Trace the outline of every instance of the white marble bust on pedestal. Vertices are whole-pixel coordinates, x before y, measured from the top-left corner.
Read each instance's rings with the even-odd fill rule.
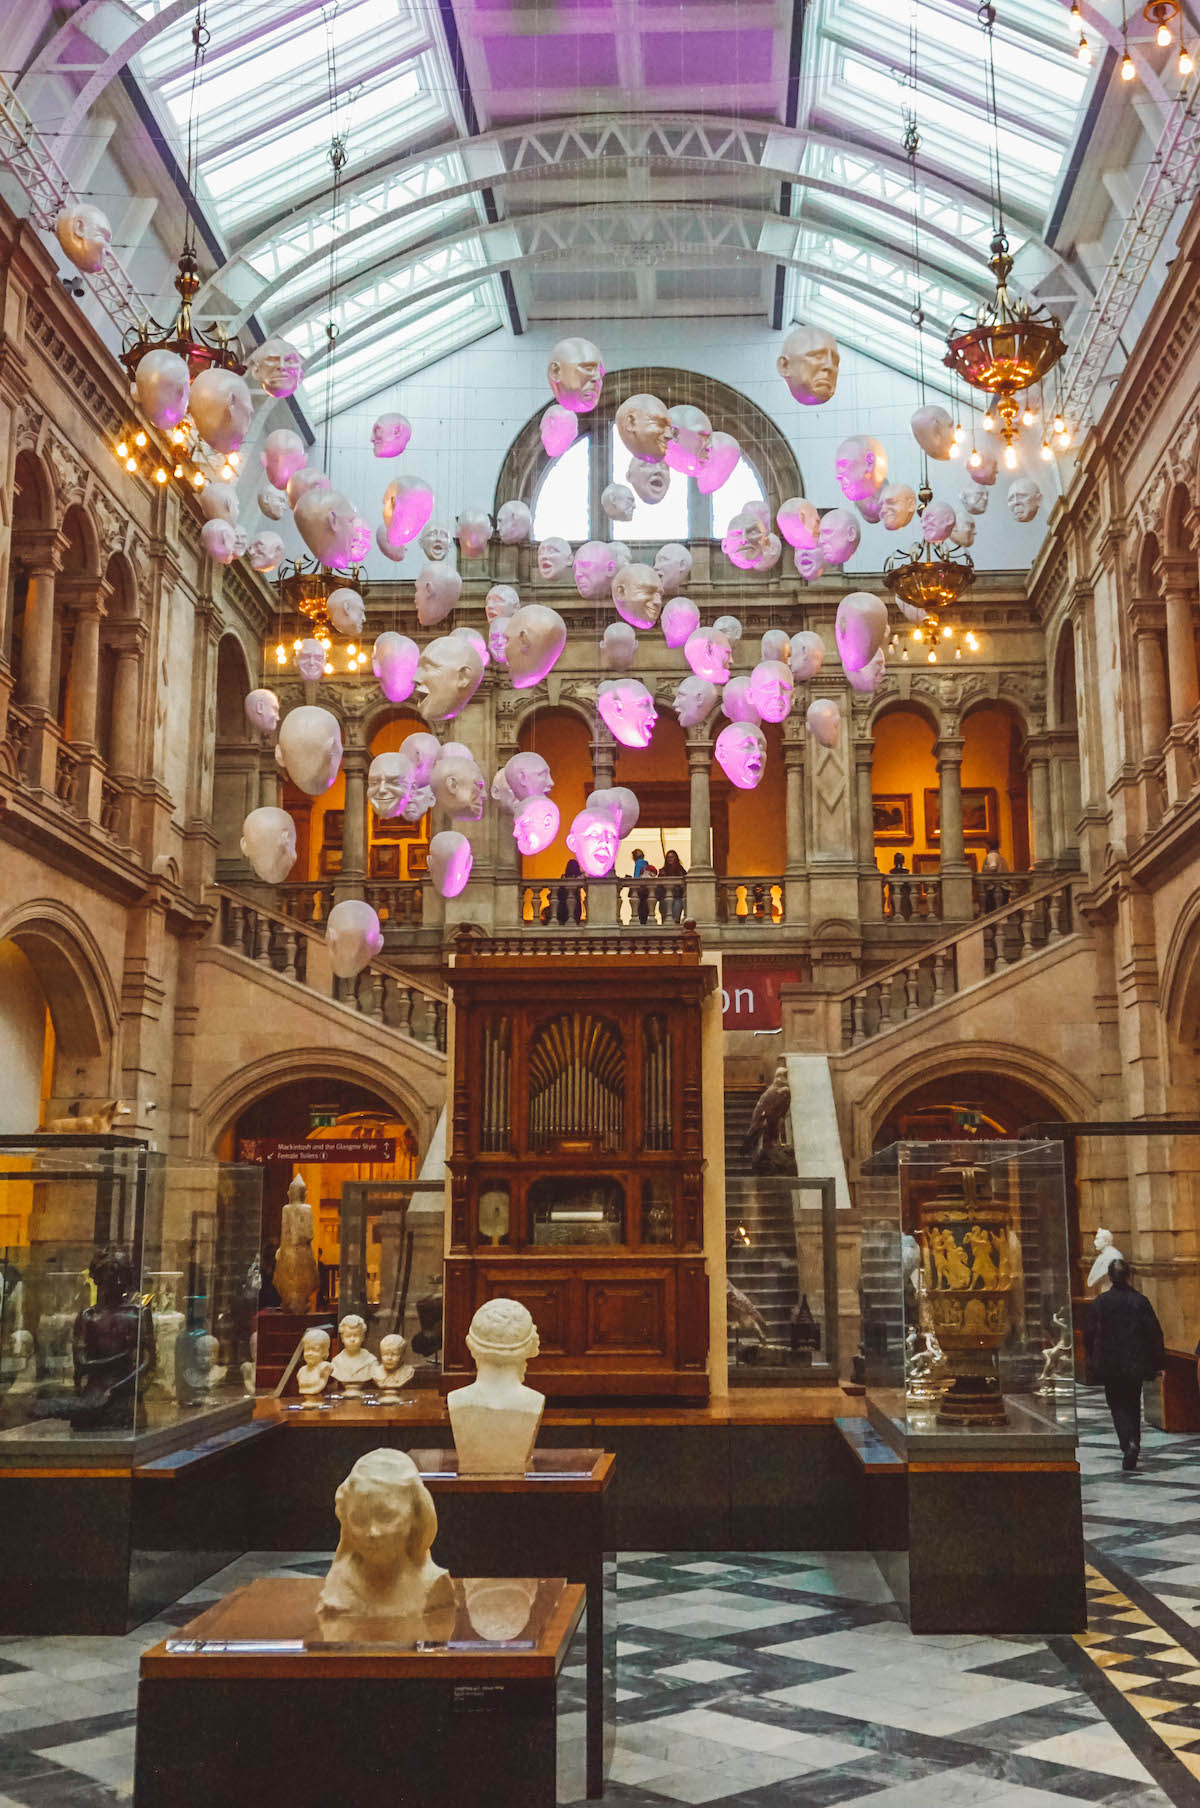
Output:
[[[433,1562],[429,1552],[437,1532],[436,1511],[411,1457],[393,1448],[379,1448],[361,1457],[336,1492],[335,1507],[341,1530],[337,1550],[319,1597],[318,1614],[322,1623],[340,1623],[351,1637],[349,1622],[376,1627],[416,1622],[435,1609],[453,1607],[453,1589],[446,1571]]]
[[[1096,1255],[1088,1275],[1086,1284],[1089,1289],[1096,1287],[1103,1291],[1106,1284],[1110,1285],[1109,1272],[1113,1263],[1124,1259],[1121,1252],[1115,1245],[1112,1233],[1103,1227],[1097,1227],[1093,1245]]]
[[[373,1381],[376,1364],[376,1358],[363,1347],[367,1329],[364,1319],[356,1314],[349,1314],[339,1322],[338,1331],[341,1346],[330,1367],[331,1377],[339,1383],[344,1393],[352,1395],[360,1394],[366,1386]]]
[[[478,1369],[475,1382],[448,1395],[447,1404],[461,1475],[524,1475],[533,1449],[545,1402],[543,1395],[524,1385],[525,1366],[540,1350],[538,1335],[529,1311],[517,1301],[497,1297],[484,1303],[475,1313],[465,1341]]]
[[[414,1367],[403,1360],[406,1348],[406,1340],[402,1335],[394,1333],[383,1336],[380,1341],[379,1361],[373,1368],[373,1380],[376,1391],[382,1394],[396,1393],[405,1387],[414,1374]]]

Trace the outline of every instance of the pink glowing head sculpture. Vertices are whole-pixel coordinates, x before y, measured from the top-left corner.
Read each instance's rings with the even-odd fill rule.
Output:
[[[253,413],[253,404],[250,390],[242,377],[231,371],[213,367],[201,372],[191,381],[189,411],[200,436],[213,451],[226,454],[240,450],[249,431]]]
[[[284,559],[285,551],[282,539],[279,535],[271,532],[265,532],[257,535],[249,547],[249,559],[253,569],[266,573],[277,569]]]
[[[886,674],[886,665],[884,651],[880,647],[864,667],[859,670],[846,672],[847,682],[853,690],[863,694],[875,694],[880,687]]]
[[[261,462],[272,485],[279,489],[285,489],[292,477],[305,468],[306,451],[303,442],[298,434],[288,429],[277,429],[266,436],[261,453]]]
[[[770,519],[765,505],[752,503],[747,505],[733,517],[722,540],[722,552],[740,570],[756,570],[769,551]]]
[[[375,545],[380,554],[390,562],[397,565],[404,562],[407,552],[407,547],[403,545],[392,547],[387,538],[387,531],[385,525],[381,522],[376,526],[374,538]]]
[[[165,429],[179,425],[188,411],[190,380],[186,360],[164,349],[148,352],[139,362],[134,381],[139,406],[154,427]]]
[[[502,769],[508,787],[517,803],[544,796],[553,788],[553,776],[548,763],[543,756],[530,750],[511,756]]]
[[[327,475],[312,467],[302,466],[288,478],[285,488],[288,501],[294,512],[296,503],[304,496],[314,489],[330,490],[332,486]]]
[[[835,455],[835,470],[838,484],[847,500],[858,502],[875,496],[886,480],[888,463],[886,450],[878,440],[868,435],[854,435],[842,441]]]
[[[729,780],[739,789],[750,790],[757,787],[766,768],[767,744],[761,729],[751,722],[733,722],[720,732],[714,745],[714,757]]]
[[[730,722],[748,722],[758,725],[763,719],[751,696],[749,675],[742,674],[733,677],[727,682],[721,694],[721,711]]]
[[[443,753],[443,747],[434,734],[419,731],[407,736],[403,742],[400,751],[401,757],[410,769],[413,788],[424,788],[429,784],[434,766]]]
[[[450,752],[444,747],[442,755],[434,765],[431,780],[431,787],[438,805],[453,819],[476,821],[481,820],[487,796],[486,780],[476,761],[469,753]]]
[[[271,336],[254,350],[247,362],[247,376],[256,383],[271,397],[281,399],[293,395],[304,378],[303,360],[298,348],[280,336]]]
[[[373,454],[378,459],[390,459],[402,455],[410,442],[412,430],[411,425],[404,415],[397,413],[380,415],[371,429],[371,439]]]
[[[663,606],[663,593],[661,577],[653,567],[639,563],[629,563],[617,571],[612,583],[612,599],[619,615],[634,628],[643,630],[655,627]]]
[[[379,918],[372,906],[360,899],[346,899],[334,905],[327,918],[325,939],[334,973],[340,978],[351,978],[363,970],[382,949],[383,937]]]
[[[460,513],[457,525],[457,537],[462,558],[477,559],[482,557],[492,536],[493,524],[490,515],[480,509],[466,509]]]
[[[414,689],[419,652],[417,644],[408,637],[393,631],[386,631],[376,638],[372,653],[372,664],[374,673],[386,698],[393,703],[402,703],[410,697]]]
[[[612,871],[618,848],[618,827],[612,816],[601,810],[584,809],[574,817],[566,839],[566,845],[586,875],[595,878],[605,877]]]
[[[777,512],[776,523],[780,534],[792,548],[806,548],[810,550],[816,546],[820,520],[817,509],[811,501],[802,497],[791,497],[782,504]]]
[[[578,417],[560,404],[554,403],[546,410],[541,418],[539,431],[544,449],[548,457],[557,458],[567,450],[578,435],[579,429]]]
[[[613,735],[622,745],[640,749],[649,746],[657,719],[657,714],[652,693],[638,680],[629,678],[601,681],[598,689],[597,706],[600,716]]]
[[[885,641],[888,629],[887,607],[879,597],[865,592],[853,592],[846,595],[839,604],[835,624],[835,640],[844,670],[848,673],[862,670]]]
[[[223,519],[236,525],[241,510],[236,489],[229,483],[218,481],[208,482],[200,493],[201,510],[206,520]]]
[[[695,676],[715,685],[724,685],[730,677],[732,662],[732,646],[727,636],[716,628],[700,628],[689,637],[684,647],[685,658]]]
[[[664,604],[660,617],[660,625],[667,645],[672,648],[682,647],[700,625],[700,611],[694,602],[683,596],[673,596]]]
[[[968,461],[970,474],[975,484],[990,488],[996,482],[999,468],[996,455],[989,449],[981,447],[976,449],[979,461],[973,463]]]
[[[277,695],[268,688],[256,688],[247,694],[244,705],[246,721],[252,733],[259,735],[273,733],[277,730],[280,719],[280,704]]]
[[[205,552],[214,563],[229,565],[247,549],[246,535],[240,533],[235,524],[222,518],[218,517],[207,521],[201,531],[201,540]]]
[[[428,859],[430,875],[435,888],[443,898],[451,899],[460,895],[469,881],[473,865],[473,851],[469,839],[462,832],[447,830],[434,835],[429,844]]]
[[[640,805],[634,792],[626,787],[600,787],[592,791],[585,800],[585,807],[589,810],[606,812],[617,824],[619,838],[623,839],[630,834],[637,825],[640,814]]]
[[[797,548],[795,554],[795,562],[798,576],[806,582],[817,581],[829,568],[828,563],[819,545],[814,548]]]
[[[384,524],[389,542],[393,545],[408,545],[419,535],[431,516],[434,502],[432,486],[425,479],[415,475],[406,475],[390,483],[385,489],[383,501]]]
[[[832,748],[837,745],[841,731],[841,714],[836,702],[828,698],[818,698],[810,705],[806,715],[806,728],[821,747]]]
[[[740,444],[733,436],[718,430],[714,431],[705,451],[699,460],[695,474],[697,488],[701,494],[710,495],[721,489],[733,473],[742,456]]]
[[[856,501],[855,507],[860,517],[869,524],[878,524],[882,514],[882,504],[878,495],[868,499]]]
[[[559,341],[552,349],[547,366],[547,379],[557,404],[574,415],[590,414],[601,398],[605,368],[600,351],[593,343],[581,337],[570,337]]]
[[[547,796],[530,797],[519,803],[513,815],[513,836],[519,852],[524,856],[533,856],[544,852],[558,836],[560,825],[560,813],[556,804]]]
[[[822,668],[825,649],[821,637],[813,631],[799,631],[791,637],[789,663],[795,682],[804,682],[816,676]]]
[[[789,714],[793,691],[793,679],[789,666],[781,661],[763,660],[756,665],[749,678],[749,697],[763,721],[781,723]]]
[[[857,551],[860,541],[860,530],[854,518],[844,510],[835,509],[822,516],[818,533],[818,549],[829,566],[842,566]]]
[[[560,614],[544,605],[530,604],[519,608],[508,621],[505,644],[507,665],[514,690],[530,688],[541,682],[553,668],[565,647],[567,630]]]
[[[688,404],[682,404],[670,409],[668,414],[671,436],[665,455],[668,466],[688,476],[696,476],[713,437],[713,428],[707,415],[698,407]]]

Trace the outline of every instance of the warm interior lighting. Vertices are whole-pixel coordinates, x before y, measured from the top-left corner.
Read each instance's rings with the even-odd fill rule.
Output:
[[[136,472],[137,468],[137,460],[131,456],[126,461],[125,467],[127,471],[131,473]]]
[[[147,435],[143,432],[139,431],[135,436],[134,443],[140,448],[144,448],[147,443]]]
[[[1016,468],[1017,464],[1017,457],[1015,448],[1011,444],[1005,447],[1004,460],[1006,468],[1011,470]]]
[[[953,630],[948,626],[944,626],[942,629],[942,638],[948,640],[952,638]]]
[[[1181,77],[1186,77],[1193,73],[1193,61],[1186,48],[1181,45],[1178,61],[1178,72]]]
[[[324,671],[326,675],[333,675],[334,669],[331,663],[327,662],[324,667]]]
[[[116,453],[119,458],[126,459],[129,455],[128,444],[123,441],[116,446]]]
[[[176,479],[181,479],[184,475],[184,470],[182,465],[177,463],[174,467],[173,475],[174,475]]]
[[[1077,50],[1077,60],[1085,66],[1090,66],[1093,60],[1093,53],[1086,37],[1081,36]]]
[[[198,489],[203,487],[205,482],[204,474],[201,472],[196,472],[193,477],[193,484]]]
[[[275,655],[278,664],[282,665],[286,663],[286,652],[282,642],[276,646]]]
[[[1026,427],[1032,426],[1036,418],[1035,413],[1027,404],[1022,414],[1022,424]]]
[[[1044,461],[1049,461],[1053,455],[1051,446],[1047,440],[1043,439],[1041,446],[1041,455]]]
[[[1123,82],[1130,82],[1134,79],[1135,73],[1134,63],[1127,49],[1123,55],[1120,67],[1120,75]]]
[[[983,415],[981,419],[981,425],[984,430],[990,432],[994,430],[995,424],[995,419],[989,408]]]
[[[982,463],[982,455],[977,448],[973,448],[968,458],[968,464],[972,469],[979,467]]]
[[[919,643],[923,641],[924,637],[922,630],[919,628],[914,629],[913,640]]]
[[[168,479],[168,474],[164,467],[159,466],[155,472],[155,481],[161,485],[166,483]]]
[[[928,655],[928,663],[937,663],[937,654],[935,651],[931,651]]]

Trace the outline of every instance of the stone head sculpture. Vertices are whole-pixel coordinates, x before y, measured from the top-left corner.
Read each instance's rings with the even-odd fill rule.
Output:
[[[687,475],[695,476],[712,440],[713,432],[711,421],[700,408],[689,404],[681,404],[668,411],[671,437],[666,451],[666,461],[669,466]]]
[[[1040,510],[1043,498],[1040,488],[1030,477],[1019,477],[1009,485],[1006,499],[1009,510],[1015,520],[1024,523],[1032,521]]]
[[[835,640],[845,672],[856,672],[864,668],[885,641],[888,629],[887,607],[879,597],[865,592],[850,592],[839,603],[835,624]]]
[[[818,549],[829,566],[841,566],[857,551],[860,541],[860,530],[853,517],[845,510],[835,509],[822,516],[818,533]]]
[[[584,600],[595,601],[610,595],[613,578],[617,569],[617,560],[610,543],[592,540],[581,545],[574,558],[573,571],[577,591]]]
[[[570,545],[566,540],[558,536],[552,536],[540,542],[537,552],[537,563],[540,576],[547,582],[558,582],[563,578],[572,564],[572,554]]]
[[[480,509],[465,509],[459,514],[457,526],[457,537],[462,558],[477,559],[482,557],[492,536],[493,524],[490,515]]]
[[[694,675],[714,685],[723,685],[730,677],[732,662],[732,647],[727,635],[715,628],[701,628],[690,635],[684,646],[685,658]]]
[[[761,660],[750,673],[748,692],[751,701],[762,720],[774,723],[783,722],[790,710],[794,683],[789,665],[777,660]]]
[[[500,506],[497,518],[497,530],[501,543],[507,545],[517,545],[528,541],[532,530],[532,514],[527,504],[519,500],[508,500]]]
[[[468,755],[444,753],[433,768],[431,784],[437,803],[452,819],[474,821],[481,820],[487,796],[487,786],[482,772],[473,758]]]
[[[247,725],[252,733],[262,735],[274,733],[278,727],[280,719],[280,704],[277,695],[269,688],[256,688],[247,695],[244,706]]]
[[[560,812],[552,800],[544,795],[529,798],[519,803],[513,815],[513,835],[519,852],[524,856],[534,856],[546,850],[557,838],[560,827]]]
[[[604,877],[612,871],[618,848],[618,827],[610,814],[599,810],[584,809],[574,817],[566,839],[566,845],[579,864],[582,871],[590,877]]]
[[[282,809],[272,806],[264,806],[250,812],[243,822],[240,849],[259,879],[268,884],[281,884],[295,865],[297,855],[296,828],[292,817]]]
[[[514,689],[530,688],[540,682],[555,665],[566,643],[566,625],[558,613],[544,605],[528,604],[518,609],[508,621],[505,639],[506,661]]]
[[[713,433],[704,453],[699,458],[695,475],[697,487],[701,494],[713,494],[727,482],[742,457],[740,445],[733,436],[718,430]]]
[[[658,398],[646,393],[639,393],[626,399],[616,411],[616,424],[618,435],[628,451],[637,459],[651,463],[664,461],[671,435],[670,419],[666,407]]]
[[[881,525],[888,531],[899,531],[910,524],[916,511],[917,499],[915,492],[909,484],[893,483],[884,486],[879,495]]]
[[[278,429],[268,434],[264,441],[260,456],[262,465],[271,484],[282,491],[293,477],[305,468],[306,450],[300,435],[289,429]]]
[[[683,678],[677,687],[672,706],[681,727],[686,729],[698,726],[705,721],[717,704],[721,694],[715,684],[693,673]]]
[[[346,899],[334,905],[327,918],[325,939],[334,973],[341,978],[351,978],[361,972],[382,949],[383,937],[378,915],[371,905],[360,899]]]
[[[619,483],[609,483],[601,494],[601,507],[606,516],[613,521],[628,522],[632,519],[636,504],[635,494],[627,485]]]
[[[575,415],[587,414],[595,408],[601,396],[605,367],[599,350],[592,342],[580,337],[571,337],[559,341],[551,351],[547,367],[547,378],[557,405]]]
[[[151,423],[160,430],[178,426],[188,411],[190,391],[190,378],[186,361],[175,353],[165,350],[155,350],[145,354],[138,364],[134,382],[139,407]]]
[[[731,722],[717,737],[714,746],[714,758],[731,782],[740,789],[749,790],[757,787],[765,771],[767,744],[761,729],[751,722]]]
[[[945,408],[939,405],[933,404],[917,408],[911,418],[911,431],[916,442],[925,453],[936,460],[946,460],[951,457],[954,444],[954,422]]]
[[[390,459],[403,455],[411,438],[411,425],[404,415],[397,413],[389,413],[380,416],[373,425],[371,432],[372,452],[377,459]]]
[[[673,596],[664,603],[659,622],[666,644],[672,648],[682,647],[700,625],[700,611],[693,601],[683,596]]]
[[[112,240],[111,226],[104,212],[90,203],[72,202],[60,209],[55,221],[55,233],[59,243],[71,263],[84,274],[97,274],[102,268]]]
[[[467,1348],[480,1370],[486,1365],[496,1365],[516,1372],[518,1381],[524,1381],[527,1363],[539,1354],[540,1347],[538,1333],[528,1309],[518,1302],[503,1298],[493,1298],[476,1309],[466,1336]]]
[[[430,839],[428,858],[430,874],[435,888],[443,898],[454,898],[461,894],[469,881],[473,865],[473,848],[467,836],[457,831],[441,831]]]
[[[361,637],[365,620],[365,604],[362,595],[352,588],[341,586],[331,591],[327,598],[327,609],[334,627],[341,634],[356,639]]]
[[[664,594],[668,596],[675,594],[689,581],[693,567],[693,559],[689,548],[680,543],[666,543],[656,552],[653,563],[655,571],[659,574]]]
[[[603,811],[610,815],[617,825],[619,838],[624,839],[636,827],[640,814],[640,805],[634,792],[626,786],[598,788],[592,791],[585,800],[585,807],[589,810]]]
[[[284,338],[274,335],[267,338],[251,355],[247,363],[247,376],[273,398],[285,398],[294,394],[304,377],[303,361],[299,350]]]
[[[650,743],[657,718],[653,695],[639,680],[626,677],[602,682],[598,688],[597,711],[616,740],[629,747],[645,749]]]
[[[618,613],[624,621],[636,629],[650,629],[656,624],[663,605],[663,590],[660,575],[653,567],[638,563],[631,563],[618,570],[612,582],[612,598]]]
[[[631,626],[623,621],[609,623],[600,639],[601,665],[605,671],[623,672],[631,669],[637,657],[638,645],[637,635]]]
[[[806,728],[820,746],[831,748],[837,745],[841,730],[841,716],[837,703],[830,698],[818,698],[810,705],[806,715]]]
[[[418,620],[423,627],[430,627],[444,621],[457,605],[462,590],[462,578],[454,568],[446,564],[426,563],[416,577],[414,589]]]
[[[795,682],[804,682],[814,677],[820,672],[824,657],[824,643],[819,635],[811,631],[799,631],[791,637],[789,662]]]
[[[670,486],[671,472],[664,460],[649,462],[641,462],[635,458],[631,460],[626,472],[628,483],[638,499],[650,506],[656,505],[664,499]]]
[[[434,502],[433,490],[428,481],[418,475],[405,475],[388,484],[383,496],[383,517],[387,538],[392,545],[406,545],[419,536],[431,516]]]
[[[840,362],[839,352],[833,335],[821,328],[797,326],[786,337],[777,364],[778,372],[784,379],[793,398],[804,405],[820,405],[829,401],[835,393]]]
[[[191,381],[189,411],[200,436],[214,451],[227,454],[241,449],[251,424],[253,409],[251,393],[243,378],[231,371],[213,367],[201,372]]]
[[[341,730],[337,718],[320,706],[304,705],[295,707],[285,715],[280,725],[275,754],[276,764],[298,787],[310,796],[322,795],[331,788],[340,769],[342,756]]]
[[[285,551],[282,539],[278,534],[266,532],[256,536],[249,546],[249,559],[253,569],[264,573],[273,571],[283,562]]]
[[[835,455],[835,469],[837,480],[843,494],[848,500],[859,502],[869,499],[876,495],[886,481],[888,462],[886,450],[878,440],[868,435],[854,435],[842,441]]]
[[[319,1613],[337,1620],[343,1616],[366,1622],[419,1622],[426,1613],[451,1605],[454,1597],[446,1572],[433,1563],[429,1554],[438,1529],[434,1504],[411,1457],[396,1449],[385,1446],[360,1457],[337,1491],[334,1502],[341,1532],[336,1553],[319,1598]]]
[[[411,696],[415,682],[419,651],[417,644],[410,638],[393,631],[387,631],[376,638],[372,652],[372,668],[384,694],[393,703],[403,703]]]
[[[472,643],[455,636],[444,636],[429,643],[421,654],[417,666],[417,689],[421,693],[420,712],[426,722],[454,719],[474,695],[483,677],[484,665]]]
[[[776,516],[776,524],[780,534],[792,548],[812,548],[816,546],[820,520],[815,504],[802,497],[791,497],[781,504]]]
[[[559,403],[554,403],[542,414],[539,430],[544,449],[548,457],[557,458],[567,450],[578,435],[579,425],[576,415]]]

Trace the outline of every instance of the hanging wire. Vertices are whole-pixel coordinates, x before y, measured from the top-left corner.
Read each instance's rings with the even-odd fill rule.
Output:
[[[322,9],[322,19],[325,29],[328,102],[331,132],[328,156],[333,175],[331,199],[331,230],[328,264],[327,295],[325,406],[323,429],[323,468],[328,475],[330,463],[334,389],[335,350],[338,333],[335,310],[338,281],[338,265],[337,252],[339,235],[341,179],[348,157],[347,134],[339,117],[339,103],[336,46],[334,27],[339,9],[338,0],[333,0],[333,4]]]
[[[186,216],[184,250],[194,250],[195,242],[191,204],[195,189],[196,129],[196,103],[200,77],[211,35],[207,22],[207,0],[197,0],[196,13],[192,29],[193,65],[189,93],[186,144],[186,187],[185,208]]]
[[[996,7],[988,0],[979,6],[977,15],[983,28],[987,42],[987,89],[992,129],[992,139],[989,152],[990,176],[993,193],[996,238],[1006,240],[1001,182],[1000,132],[994,54],[994,35],[996,20]]]
[[[918,0],[910,0],[908,39],[908,86],[912,101],[901,109],[904,123],[903,148],[909,167],[912,195],[912,251],[916,299],[909,313],[917,335],[918,384],[921,408],[927,403],[924,332],[923,282],[920,227],[921,221],[918,159],[921,142],[917,109],[919,34]],[[923,512],[925,493],[930,490],[927,453],[921,448],[921,508]]]

